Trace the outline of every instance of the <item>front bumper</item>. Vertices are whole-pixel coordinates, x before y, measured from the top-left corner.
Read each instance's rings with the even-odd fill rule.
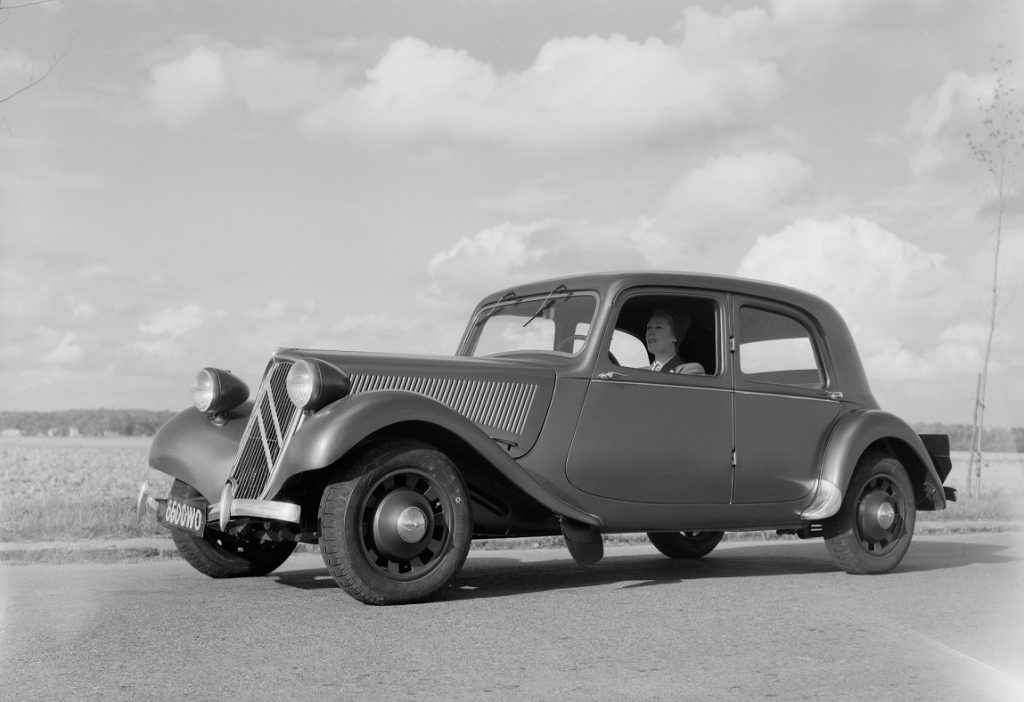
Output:
[[[219,524],[221,531],[225,531],[232,519],[248,517],[295,524],[300,523],[301,507],[297,504],[281,501],[234,498],[234,484],[228,481],[222,490],[219,503],[209,504],[206,509],[206,522]],[[137,520],[141,521],[147,513],[157,514],[161,503],[165,502],[165,498],[158,498],[151,495],[149,482],[145,481],[140,488],[137,503]]]

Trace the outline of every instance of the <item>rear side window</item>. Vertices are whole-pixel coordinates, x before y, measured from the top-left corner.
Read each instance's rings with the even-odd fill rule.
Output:
[[[739,367],[742,374],[752,381],[809,388],[823,388],[825,379],[812,335],[804,325],[794,317],[775,311],[748,306],[742,306],[739,315]]]

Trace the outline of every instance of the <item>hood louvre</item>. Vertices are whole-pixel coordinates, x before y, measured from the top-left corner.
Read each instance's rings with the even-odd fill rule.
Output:
[[[532,383],[508,382],[382,374],[355,374],[351,377],[352,385],[351,394],[381,390],[403,390],[427,396],[448,407],[478,425],[514,435],[522,434],[537,391],[537,385]]]

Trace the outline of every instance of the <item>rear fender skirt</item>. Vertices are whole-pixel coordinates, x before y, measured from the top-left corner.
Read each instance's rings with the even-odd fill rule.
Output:
[[[148,464],[154,469],[181,480],[199,491],[202,496],[212,503],[218,502],[221,491],[231,472],[242,434],[253,406],[253,402],[246,402],[228,413],[226,422],[221,426],[217,426],[206,416],[194,408],[184,410],[173,417],[159,429],[151,445]]]
[[[855,411],[845,416],[837,425],[830,436],[822,460],[821,479],[829,481],[845,492],[853,471],[859,459],[872,444],[883,441],[904,465],[919,497],[926,496],[931,503],[931,509],[944,509],[946,504],[941,479],[921,438],[911,427],[897,417],[881,410],[866,409]]]
[[[599,526],[602,520],[568,501],[568,496],[552,494],[508,455],[505,445],[500,446],[472,422],[435,400],[417,393],[401,390],[383,390],[354,395],[340,400],[307,419],[292,438],[283,454],[268,490],[268,494],[273,494],[291,477],[300,473],[321,469],[334,464],[367,437],[394,425],[409,422],[432,424],[458,436],[522,492],[554,512],[590,525]]]

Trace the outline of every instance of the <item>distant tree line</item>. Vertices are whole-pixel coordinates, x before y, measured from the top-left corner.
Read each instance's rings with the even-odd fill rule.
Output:
[[[983,430],[981,441],[981,448],[983,452],[994,452],[998,453],[1013,452],[1024,453],[1024,427],[1004,428],[991,427]],[[972,437],[973,425],[967,424],[918,423],[912,426],[916,432],[926,434],[933,433],[949,435],[950,439],[951,449],[955,451],[969,451]]]
[[[12,411],[0,411],[0,433],[27,436],[151,436],[176,413],[167,411],[124,409],[97,409],[93,410],[71,410],[44,412]],[[1024,427],[1010,428],[987,428],[983,437],[982,450],[988,452],[1024,452]],[[972,426],[968,424],[919,423],[912,426],[918,433],[936,433],[950,435],[951,450],[968,451],[970,446]]]
[[[17,434],[23,436],[86,436],[90,437],[111,436],[151,436],[176,413],[169,411],[122,409],[97,409],[93,410],[70,410],[43,412],[13,411],[0,411],[0,433],[7,435]]]

